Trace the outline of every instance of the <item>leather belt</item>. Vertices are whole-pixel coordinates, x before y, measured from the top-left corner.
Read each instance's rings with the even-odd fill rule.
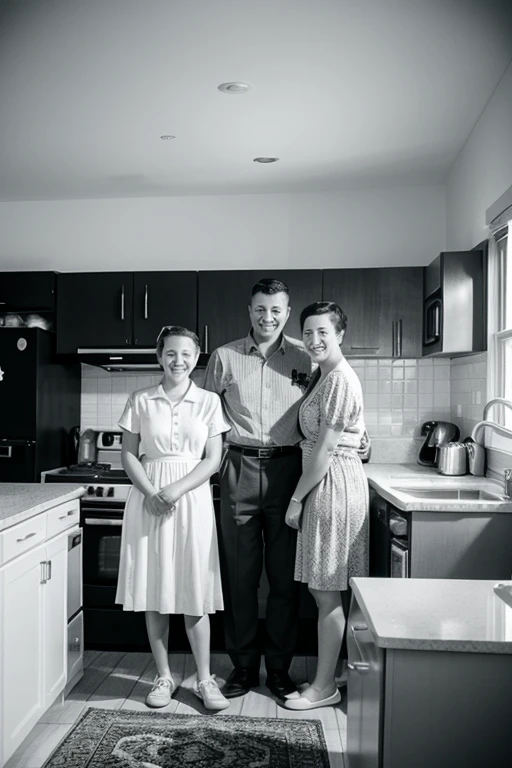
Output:
[[[300,446],[272,446],[264,447],[244,446],[232,444],[227,445],[228,450],[234,451],[250,457],[254,457],[260,459],[268,459],[286,455],[299,453],[300,449]]]

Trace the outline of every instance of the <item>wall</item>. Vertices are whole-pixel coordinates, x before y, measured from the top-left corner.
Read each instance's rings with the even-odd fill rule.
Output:
[[[506,71],[475,126],[446,179],[447,248],[464,250],[472,247],[487,237],[485,222],[485,211],[512,185],[512,63]]]
[[[430,262],[445,245],[445,199],[443,186],[373,189],[327,193],[89,200],[0,203],[0,270],[54,269],[60,271],[153,270],[177,269],[288,268],[424,265]]]
[[[447,249],[470,249],[488,236],[485,221],[486,210],[512,185],[512,63],[505,73],[471,133],[446,179]],[[451,381],[452,420],[459,424],[465,433],[469,434],[476,421],[481,419],[483,404],[494,394],[487,391],[487,355],[452,360]],[[512,448],[508,452],[489,451],[489,463],[492,468],[509,466]],[[477,402],[480,394],[481,403]]]
[[[433,419],[449,420],[450,414],[450,361],[446,358],[418,360],[380,360],[370,359],[350,361],[361,381],[364,395],[366,425],[372,440],[372,461],[379,463],[415,461],[419,448],[420,427],[423,422]],[[118,429],[117,424],[129,394],[137,389],[157,384],[161,378],[159,374],[111,373],[83,364],[82,376],[81,428]],[[203,373],[198,370],[194,378],[201,386]]]

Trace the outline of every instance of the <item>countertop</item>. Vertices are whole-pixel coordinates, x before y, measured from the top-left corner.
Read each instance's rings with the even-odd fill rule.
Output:
[[[378,646],[382,648],[397,649],[512,654],[512,608],[494,593],[493,588],[497,582],[484,580],[408,579],[355,578],[350,581],[355,596]]]
[[[364,465],[366,475],[370,485],[385,499],[402,511],[477,512],[487,512],[508,513],[512,512],[512,500],[490,501],[480,499],[471,504],[467,502],[462,503],[456,499],[413,499],[405,493],[401,493],[394,488],[404,481],[404,485],[417,479],[426,484],[430,481],[438,487],[440,483],[447,489],[458,487],[471,489],[480,486],[484,480],[486,486],[491,484],[496,493],[502,494],[504,489],[497,480],[469,475],[457,476],[444,476],[437,472],[435,468],[427,467],[416,464],[373,464],[369,463]]]
[[[0,531],[34,516],[56,505],[81,497],[85,491],[85,486],[65,483],[59,484],[15,483],[0,483]]]

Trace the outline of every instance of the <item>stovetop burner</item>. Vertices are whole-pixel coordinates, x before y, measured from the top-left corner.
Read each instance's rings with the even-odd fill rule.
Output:
[[[87,484],[130,484],[131,482],[123,469],[112,469],[110,464],[98,464],[88,464],[72,465],[68,468],[52,471],[46,473],[46,482],[73,482]]]
[[[97,472],[106,470],[110,471],[112,465],[105,463],[96,463],[88,462],[86,463],[71,465],[65,471],[69,473],[77,473],[81,474],[85,472]]]

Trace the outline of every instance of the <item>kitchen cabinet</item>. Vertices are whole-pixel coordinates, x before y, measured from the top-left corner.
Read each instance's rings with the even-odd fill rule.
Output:
[[[48,271],[35,271],[31,272],[0,272],[0,312],[7,311],[53,311],[55,304],[55,293],[56,273]]]
[[[488,243],[484,242],[471,251],[443,252],[424,269],[424,309],[423,356],[454,356],[485,351],[487,347],[487,283],[486,276]]]
[[[0,614],[2,618],[0,656],[0,767],[4,764],[28,734],[41,716],[64,690],[67,676],[67,573],[68,535],[66,527],[72,526],[77,519],[79,501],[75,500],[64,505],[58,505],[27,520],[0,531]],[[55,521],[62,518],[63,522],[56,528]]]
[[[175,324],[184,326],[195,332],[197,320],[197,273],[184,271],[156,272],[66,273],[58,275],[57,288],[57,353],[62,354],[74,354],[80,348],[93,348],[154,347],[156,338],[163,325]]]
[[[348,357],[422,357],[422,323],[423,267],[398,267],[392,268],[323,269],[323,299],[333,301],[341,306],[348,319],[343,345],[344,354]]]
[[[301,311],[305,306],[322,299],[322,270],[272,270],[263,272],[258,270],[234,271],[202,271],[198,273],[198,328],[203,352],[211,352],[219,346],[235,339],[244,337],[251,329],[248,308],[250,303],[252,286],[260,279],[270,277],[283,281],[289,286],[291,313],[285,329],[285,334],[298,340],[302,337],[299,321]]]
[[[392,574],[391,547],[395,544],[395,554],[406,556],[402,561],[408,578],[509,580],[512,576],[512,554],[510,546],[512,539],[512,514],[504,512],[484,512],[469,508],[459,511],[398,510],[371,488],[370,493],[370,575],[376,577],[388,577]]]
[[[355,579],[352,584],[354,592],[348,620],[347,749],[345,760],[349,768],[429,768],[433,766],[463,766],[467,768],[501,768],[509,764],[512,751],[512,734],[509,724],[509,702],[512,683],[512,636],[506,629],[505,606],[492,594],[492,582],[480,582],[474,591],[464,582],[457,582],[457,594],[450,597],[449,582],[422,582],[422,589],[395,589],[372,579]]]

